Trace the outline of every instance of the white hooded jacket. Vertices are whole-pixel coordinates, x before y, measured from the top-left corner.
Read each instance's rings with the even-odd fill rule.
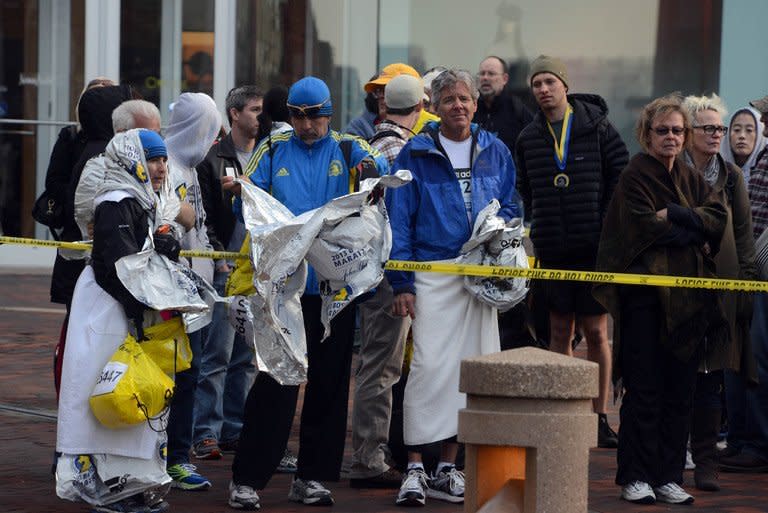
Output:
[[[205,228],[205,216],[200,187],[195,166],[202,161],[213,143],[221,127],[221,116],[212,98],[204,93],[183,93],[174,104],[165,136],[169,159],[169,171],[171,187],[181,201],[186,201],[195,209],[196,217],[194,226],[184,236],[181,241],[182,249],[201,250],[212,250]],[[192,258],[191,267],[210,284],[213,280],[213,259]]]

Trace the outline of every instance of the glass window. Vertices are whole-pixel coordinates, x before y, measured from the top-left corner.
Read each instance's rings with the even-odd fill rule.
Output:
[[[314,75],[326,81],[330,88],[335,112],[332,122],[333,128],[340,129],[361,112],[363,95],[362,86],[375,71],[377,0],[268,0],[257,2],[239,0],[237,4],[236,55],[235,85],[251,83],[266,89],[278,85],[288,86],[305,75]]]
[[[637,112],[651,98],[677,90],[689,94],[716,91],[718,86],[721,13],[721,2],[693,2],[689,0],[666,0],[662,2],[639,2],[632,0],[585,0],[575,3],[528,0],[478,0],[470,6],[463,0],[399,0],[380,4],[379,57],[382,66],[400,59],[421,70],[437,65],[462,68],[475,72],[481,60],[488,55],[496,55],[508,61],[510,70],[509,88],[524,98],[534,108],[528,90],[527,76],[530,62],[541,54],[559,56],[568,68],[570,92],[597,93],[606,100],[610,111],[609,116],[632,152],[639,149],[632,134]]]

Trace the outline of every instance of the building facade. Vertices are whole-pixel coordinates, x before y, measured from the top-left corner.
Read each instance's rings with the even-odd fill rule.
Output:
[[[577,3],[561,0],[232,0],[3,0],[0,5],[0,234],[47,238],[46,228],[36,225],[29,214],[35,198],[42,191],[50,150],[62,125],[75,122],[74,111],[84,83],[99,75],[132,85],[144,98],[157,104],[166,120],[169,106],[182,91],[198,91],[210,94],[222,109],[228,89],[251,82],[265,89],[277,84],[286,85],[309,73],[329,82],[335,108],[333,128],[341,129],[364,109],[362,85],[381,67],[392,62],[407,62],[422,72],[436,64],[475,70],[485,55],[498,55],[510,63],[510,87],[525,95],[528,63],[540,54],[558,55],[567,63],[571,92],[595,92],[607,99],[611,118],[632,150],[638,148],[631,135],[637,112],[650,98],[671,92],[720,94],[733,111],[768,92],[768,61],[760,58],[762,21],[768,18],[768,1],[755,0],[585,0]]]

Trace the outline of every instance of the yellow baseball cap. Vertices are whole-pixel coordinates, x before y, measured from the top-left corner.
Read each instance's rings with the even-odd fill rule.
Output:
[[[421,78],[420,74],[412,67],[403,63],[394,63],[384,67],[377,78],[366,83],[364,87],[365,92],[370,93],[378,86],[385,86],[390,80],[396,76],[405,74],[419,78]]]

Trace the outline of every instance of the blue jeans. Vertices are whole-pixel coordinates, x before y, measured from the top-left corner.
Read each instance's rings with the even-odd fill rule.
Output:
[[[206,439],[213,439],[219,441],[231,441],[239,438],[243,420],[243,411],[247,394],[251,387],[255,374],[254,353],[253,349],[242,336],[236,334],[227,317],[227,306],[219,302],[214,309],[212,321],[208,328],[207,340],[204,340],[195,400],[194,444]],[[219,294],[223,295],[226,282],[229,273],[216,271],[213,284]]]
[[[189,451],[192,445],[195,399],[195,391],[198,379],[202,340],[207,331],[207,327],[192,333],[188,334],[193,357],[190,369],[178,373],[175,378],[175,391],[172,399],[168,425],[167,429],[168,443],[167,466],[183,463],[189,463]]]
[[[726,398],[729,424],[728,445],[737,449],[743,450],[768,459],[768,293],[755,293],[754,298],[751,331],[751,339],[754,353],[757,363],[759,386],[748,388],[742,376],[730,371],[725,372]]]

